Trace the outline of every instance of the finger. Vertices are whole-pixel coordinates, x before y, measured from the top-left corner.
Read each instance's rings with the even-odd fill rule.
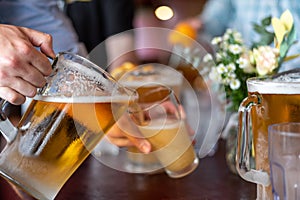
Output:
[[[130,142],[132,141],[128,140],[128,138],[118,138],[108,137],[108,140],[113,144],[119,147],[125,147],[134,146],[134,144]]]
[[[116,123],[120,130],[140,151],[144,153],[149,153],[151,150],[151,145],[149,141],[145,138],[144,137],[139,130],[139,129],[136,124],[132,121],[129,115],[124,114]]]
[[[50,75],[52,71],[52,67],[50,62],[48,58],[43,54],[38,51],[39,50],[34,49],[29,56],[30,61],[29,64],[30,64],[38,70],[41,74],[45,76],[49,76]]]
[[[179,110],[181,118],[182,119],[186,119],[186,113],[182,105],[179,105],[178,109],[179,107]]]
[[[32,66],[33,66],[37,69],[45,76],[47,76],[51,74],[52,70],[51,64],[47,57],[55,58],[55,55],[52,49],[52,39],[50,35],[36,31],[30,29],[22,28],[23,33],[27,35],[29,40],[32,43],[26,46],[24,45],[21,47],[25,48],[20,50],[20,51],[25,53],[28,58],[27,58],[30,62]],[[33,45],[39,47],[44,54],[43,54],[35,48],[31,48],[30,45]]]
[[[3,100],[4,99],[14,105],[20,105],[24,103],[26,99],[24,96],[15,91],[10,88],[6,87],[0,87],[0,96]]]
[[[176,105],[172,102],[170,101],[165,101],[167,102],[163,102],[162,105],[165,109],[167,113],[174,113],[178,112]]]
[[[138,148],[142,153],[150,153],[151,149],[151,145],[149,141],[148,140],[144,138],[140,138],[129,136],[128,138],[132,144]]]
[[[21,95],[29,97],[33,97],[35,96],[37,91],[36,92],[36,87],[35,87],[28,82],[22,79],[23,78],[16,77],[12,77],[12,78],[1,81],[0,86],[3,87],[8,87],[15,91]]]
[[[43,74],[37,69],[28,62],[24,61],[18,57],[20,57],[20,55],[17,56],[13,57],[14,56],[7,57],[9,56],[3,57],[1,58],[0,75],[1,84],[0,86],[5,86],[10,84],[8,83],[14,83],[14,80],[10,80],[14,77],[21,77],[26,81],[37,87],[43,87],[46,82],[46,81]]]
[[[149,153],[151,150],[151,145],[147,139],[143,138],[143,137],[139,131],[136,126],[129,121],[127,121],[128,117],[121,117],[118,121],[110,130],[107,134],[107,136],[112,143],[118,146],[136,146],[141,152],[145,153]]]
[[[22,31],[27,35],[30,41],[34,46],[39,47],[44,54],[51,58],[54,58],[55,56],[55,52],[54,54],[53,47],[52,36],[49,34],[48,34],[34,30],[23,27],[22,26]]]
[[[32,85],[38,88],[40,88],[44,86],[46,82],[46,80],[44,76],[33,66],[28,64],[28,67],[24,67],[17,73],[19,73],[18,76],[20,77],[27,82],[28,82]],[[30,71],[28,71],[28,68],[30,68]]]

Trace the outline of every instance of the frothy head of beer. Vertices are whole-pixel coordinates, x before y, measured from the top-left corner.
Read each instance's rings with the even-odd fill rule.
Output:
[[[300,69],[294,69],[296,70],[292,70],[280,73],[276,75],[271,77],[257,78],[251,78],[247,80],[247,84],[248,92],[257,92],[263,94],[300,94]]]
[[[174,69],[168,66],[161,64],[155,63],[151,63],[153,64],[147,64],[141,65],[134,69],[126,73],[121,77],[120,77],[119,81],[124,85],[131,88],[137,88],[142,86],[145,84],[149,85],[150,83],[154,85],[159,84],[170,86],[170,87],[175,86],[180,86],[182,83],[183,76],[181,73]]]

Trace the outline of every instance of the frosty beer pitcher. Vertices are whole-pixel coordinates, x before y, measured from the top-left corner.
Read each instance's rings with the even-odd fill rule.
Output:
[[[39,90],[16,128],[9,121],[1,109],[1,113],[0,130],[7,142],[5,147],[0,154],[0,174],[8,180],[24,190],[31,195],[38,199],[53,200],[64,184],[90,153],[103,136],[126,109],[128,103],[136,98],[135,93],[121,86],[107,73],[102,69],[84,58],[70,53],[60,53],[53,62],[53,73],[47,79],[47,84]],[[5,104],[2,100],[2,106]]]
[[[273,77],[259,78],[251,78],[247,80],[248,97],[241,103],[239,110],[239,123],[238,138],[236,162],[236,167],[240,176],[246,180],[257,184],[257,199],[265,200],[269,200],[273,199],[270,181],[270,171],[268,155],[268,126],[272,124],[287,122],[300,122],[300,70],[298,69],[279,74]]]

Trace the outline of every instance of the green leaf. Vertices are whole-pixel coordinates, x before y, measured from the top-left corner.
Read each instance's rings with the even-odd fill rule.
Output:
[[[280,55],[278,63],[279,61],[279,67],[280,67],[290,48],[294,43],[295,45],[296,39],[296,32],[294,26],[295,25],[293,25],[291,30],[287,36],[285,37],[280,46]]]
[[[262,18],[262,22],[261,20],[262,25],[266,26],[265,27],[270,25],[271,23],[272,16],[271,15],[263,19]]]
[[[260,38],[259,41],[255,42],[253,42],[253,44],[251,48],[253,48],[264,45],[269,45],[273,42],[275,35],[274,33],[267,30],[267,25],[268,27],[271,23],[271,16],[264,18],[261,22],[261,24],[253,23],[253,28],[256,33],[259,34]]]
[[[262,34],[266,32],[268,30],[264,29],[266,28],[257,24],[253,24],[253,27],[254,31],[260,34]]]
[[[294,44],[297,40],[296,32],[294,26],[295,25],[293,25],[291,30],[287,37],[287,42],[289,46],[290,44],[290,46]]]

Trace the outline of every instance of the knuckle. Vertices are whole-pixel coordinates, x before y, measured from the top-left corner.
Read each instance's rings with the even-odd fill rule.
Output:
[[[3,98],[7,100],[9,102],[15,105],[19,105],[25,102],[26,98],[22,95],[21,95],[16,92],[8,92]]]
[[[17,56],[10,56],[12,57],[7,57],[2,60],[9,69],[18,69],[20,66],[21,61],[20,60]],[[3,74],[1,75],[5,75],[7,78],[8,73],[5,73],[3,70],[2,72]]]
[[[36,92],[36,87],[32,86],[31,84],[27,84],[27,82],[25,86],[21,81],[16,81],[14,85],[11,87],[13,88],[17,91],[18,91],[24,96],[30,97],[34,97],[37,91]]]
[[[0,80],[1,80],[0,84],[3,85],[5,81],[9,76],[7,72],[2,70],[0,70]]]
[[[38,87],[42,87],[46,84],[46,80],[42,75],[38,74],[34,75],[36,76],[31,75],[33,76],[29,77],[28,78],[33,86]]]
[[[19,50],[20,51],[22,55],[27,56],[32,52],[32,47],[33,49],[32,45],[30,45],[25,42],[24,43],[20,43],[18,46]]]
[[[46,41],[51,42],[52,42],[53,39],[51,35],[46,33],[45,34]]]
[[[13,104],[18,104],[23,103],[22,98],[22,97],[16,94],[12,94],[14,95],[10,95],[10,98],[9,96],[8,101],[12,103]]]

